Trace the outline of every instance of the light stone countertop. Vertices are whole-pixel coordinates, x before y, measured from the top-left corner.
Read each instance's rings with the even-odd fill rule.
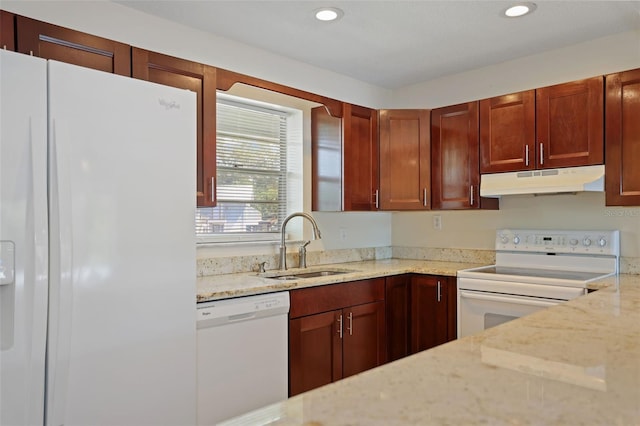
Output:
[[[206,276],[197,278],[197,302],[204,302],[214,300],[302,288],[307,287],[374,278],[407,273],[416,273],[447,276],[456,276],[456,271],[483,265],[475,263],[447,262],[440,261],[393,259],[363,261],[313,266],[303,269],[291,268],[287,270],[285,274],[291,274],[324,270],[350,271],[342,274],[320,277],[281,281],[264,277],[264,275],[273,275],[281,271],[269,271],[265,274],[258,275],[256,272]]]
[[[342,425],[465,425],[479,424],[502,425],[640,425],[640,275],[623,275],[605,280],[609,287],[468,337],[463,338],[288,399],[229,421],[227,425],[253,425],[258,424],[315,426]]]

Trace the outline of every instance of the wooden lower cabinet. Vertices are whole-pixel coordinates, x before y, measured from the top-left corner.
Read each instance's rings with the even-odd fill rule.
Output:
[[[389,362],[417,352],[428,349],[456,338],[456,318],[457,310],[456,281],[455,277],[434,276],[428,275],[407,274],[386,278],[387,355]]]
[[[343,338],[343,377],[351,376],[378,366],[386,362],[385,343],[385,311],[384,300],[346,308],[342,310]]]
[[[391,276],[386,278],[385,300],[386,308],[387,358],[389,362],[405,357],[411,353],[410,338],[411,340],[410,327],[410,303],[411,275],[407,274],[403,275]]]
[[[342,341],[338,333],[338,320],[341,311],[331,311],[289,320],[290,390],[290,395],[295,395],[324,385],[340,379],[342,375]]]
[[[450,300],[455,298],[455,284],[450,286],[450,278],[438,276],[414,275],[411,281],[411,353],[419,352],[439,345],[455,338],[455,334],[450,333],[450,322],[455,320],[455,312],[451,312]],[[454,290],[452,294],[452,286]]]
[[[292,396],[381,365],[386,362],[384,278],[293,290],[291,294],[291,304],[289,328],[289,392]]]

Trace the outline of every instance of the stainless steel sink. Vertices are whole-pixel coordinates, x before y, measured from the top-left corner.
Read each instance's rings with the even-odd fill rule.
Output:
[[[349,273],[355,271],[347,270],[316,270],[318,271],[302,272],[295,273],[297,272],[278,274],[269,273],[261,276],[265,278],[280,280],[289,280],[304,279],[320,277],[336,275]]]
[[[311,278],[318,277],[335,275],[344,274],[351,271],[342,271],[328,270],[325,270],[321,271],[309,272],[303,273],[299,273],[295,274],[296,277],[303,278]]]

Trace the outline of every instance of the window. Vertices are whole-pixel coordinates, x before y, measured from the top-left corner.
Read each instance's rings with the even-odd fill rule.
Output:
[[[288,124],[291,113],[284,109],[238,97],[219,94],[217,105],[217,168],[216,191],[217,206],[212,208],[198,208],[196,214],[196,235],[215,241],[276,239],[279,234],[281,224],[286,216],[288,187]]]

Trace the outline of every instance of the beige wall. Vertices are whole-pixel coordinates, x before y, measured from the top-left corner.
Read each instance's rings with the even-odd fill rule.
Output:
[[[503,228],[547,229],[570,229],[601,230],[619,229],[621,233],[621,254],[626,257],[640,257],[640,207],[604,207],[604,193],[581,193],[574,195],[554,195],[542,196],[524,195],[503,197],[499,211],[480,211],[400,212],[393,214],[392,223],[393,232],[392,241],[393,246],[452,248],[493,249],[496,229]],[[436,214],[441,216],[442,230],[435,230],[433,226],[433,218]]]

